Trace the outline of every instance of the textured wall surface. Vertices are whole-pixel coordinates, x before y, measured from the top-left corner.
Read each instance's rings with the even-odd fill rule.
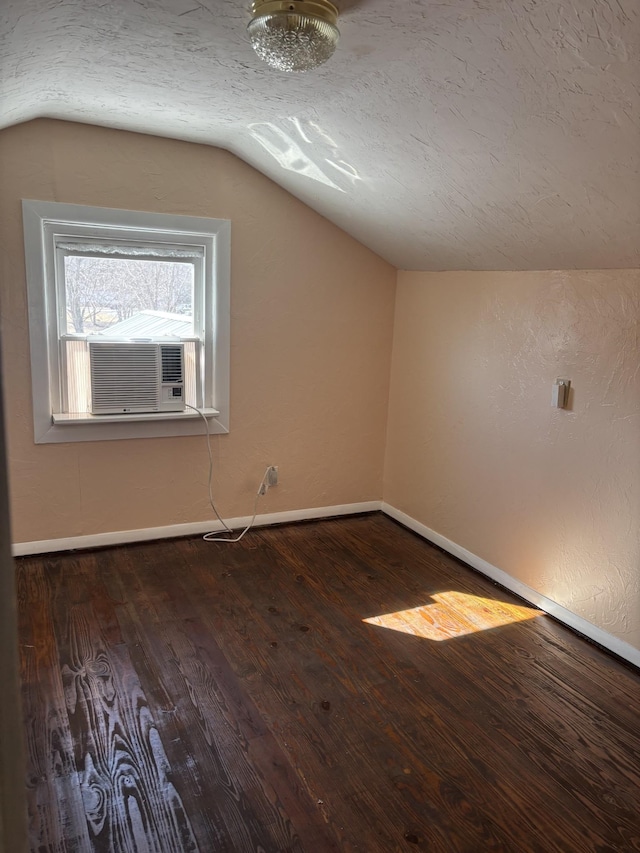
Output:
[[[342,0],[341,42],[331,62],[307,75],[288,75],[272,71],[254,56],[246,35],[250,3],[222,0],[3,0],[0,7],[0,127],[45,115],[224,146],[260,170],[401,269],[539,269],[640,267],[640,6],[636,0]]]
[[[594,624],[639,648],[640,640],[640,270],[627,271],[499,273],[400,273],[398,282],[384,497],[387,502]],[[571,379],[573,388],[568,411],[551,408],[552,383],[558,377]]]
[[[215,488],[221,512],[228,517],[250,514],[257,486],[267,464],[279,464],[281,484],[261,502],[261,513],[380,499],[396,271],[377,256],[231,154],[205,146],[56,121],[39,120],[0,133],[0,180],[1,304],[14,541],[26,541],[205,520],[211,516],[206,497],[207,455],[203,436],[34,446],[33,440],[21,197],[102,206],[227,218],[232,220],[231,348],[231,433],[214,438]]]
[[[2,699],[0,703],[0,850],[27,853],[26,813],[24,787],[15,780],[23,778],[26,765],[23,747],[23,718],[20,700],[20,677],[18,647],[18,623],[15,570],[10,548],[9,499],[8,495],[6,451],[4,437],[4,410],[2,394],[0,391],[0,683],[2,687]]]

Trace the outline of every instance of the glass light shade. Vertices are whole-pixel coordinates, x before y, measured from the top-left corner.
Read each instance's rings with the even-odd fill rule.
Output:
[[[333,54],[339,38],[339,31],[335,24],[316,15],[293,11],[289,8],[256,15],[247,27],[252,46],[259,57],[272,67],[278,70],[290,72],[303,72],[316,67],[327,61]]]

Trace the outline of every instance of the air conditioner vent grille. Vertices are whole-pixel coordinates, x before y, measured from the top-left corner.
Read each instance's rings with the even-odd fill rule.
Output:
[[[161,345],[162,371],[162,381],[166,383],[181,383],[183,380],[183,347],[180,345]]]

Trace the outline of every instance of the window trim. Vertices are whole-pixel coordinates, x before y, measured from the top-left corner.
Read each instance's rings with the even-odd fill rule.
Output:
[[[61,364],[56,269],[56,239],[60,237],[92,237],[99,239],[127,240],[188,244],[204,247],[204,406],[211,433],[227,433],[229,429],[230,303],[230,221],[172,214],[152,213],[23,199],[23,214],[29,321],[34,431],[35,443],[57,443],[198,434],[204,428],[197,414],[190,409],[166,419],[156,412],[130,421],[126,415],[121,419],[105,421],[103,416],[53,419],[61,394],[60,372]]]

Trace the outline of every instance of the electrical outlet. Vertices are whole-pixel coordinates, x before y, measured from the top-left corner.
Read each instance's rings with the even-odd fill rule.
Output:
[[[269,487],[276,486],[278,483],[278,466],[270,466],[268,470],[266,481]]]

